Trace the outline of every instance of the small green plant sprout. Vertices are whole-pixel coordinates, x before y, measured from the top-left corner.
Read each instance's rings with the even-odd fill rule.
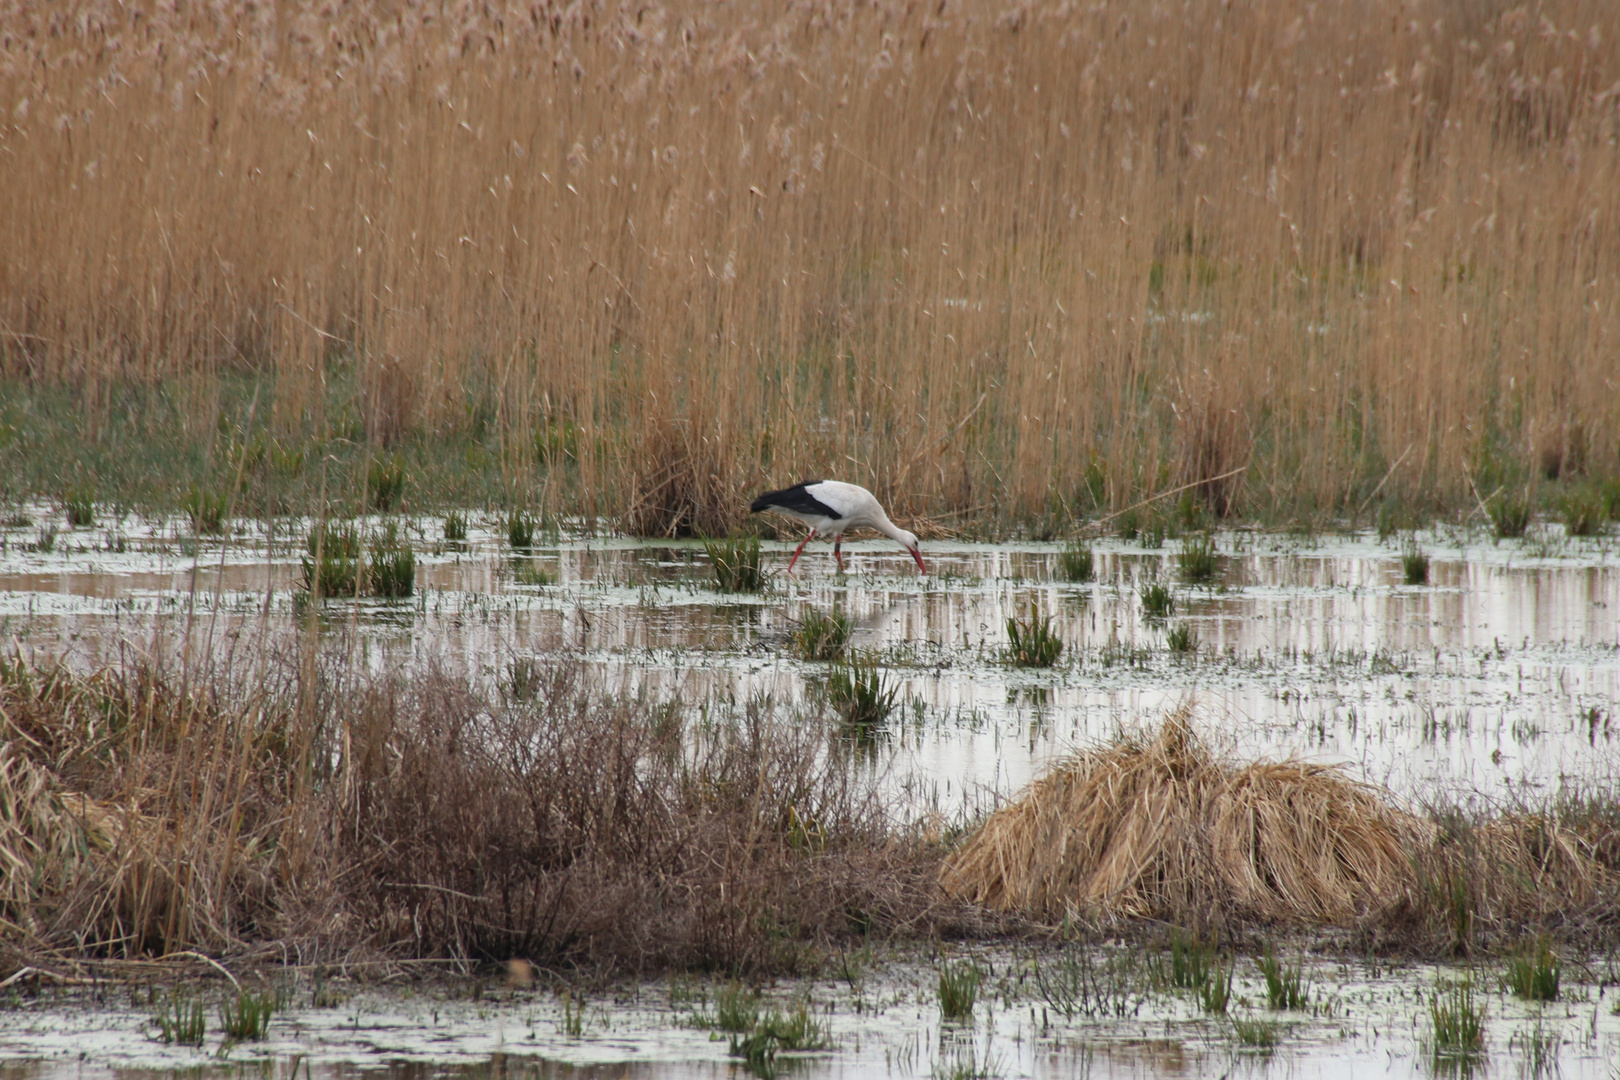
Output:
[[[1171,964],[1167,980],[1161,966],[1157,983],[1162,986],[1166,982],[1174,989],[1197,989],[1208,981],[1217,958],[1215,947],[1177,928],[1172,931],[1170,945]]]
[[[556,583],[555,575],[536,562],[533,558],[514,557],[512,561],[513,577],[515,583],[527,586],[548,586]]]
[[[1561,1032],[1557,1026],[1546,1028],[1543,1018],[1538,1017],[1535,1026],[1528,1031],[1521,1029],[1509,1038],[1509,1049],[1518,1051],[1521,1060],[1520,1075],[1528,1080],[1539,1080],[1560,1075],[1559,1051],[1562,1041]]]
[[[731,593],[758,592],[764,587],[764,576],[761,569],[759,539],[756,535],[741,538],[706,541],[704,547],[713,568],[719,591]]]
[[[1161,582],[1153,581],[1140,590],[1140,597],[1145,617],[1151,620],[1163,620],[1173,614],[1175,609],[1174,597],[1170,589]]]
[[[183,501],[182,506],[195,534],[220,534],[226,522],[228,500],[224,494],[191,486]]]
[[[303,588],[318,598],[355,596],[359,592],[362,564],[361,540],[358,531],[351,525],[339,526],[324,524],[312,530],[307,541],[308,556],[302,560]]]
[[[716,1012],[711,1026],[723,1031],[738,1033],[751,1031],[758,1025],[760,1014],[760,1001],[758,992],[733,982],[722,989],[716,994]]]
[[[1515,539],[1522,538],[1529,524],[1531,513],[1529,504],[1524,500],[1506,495],[1497,495],[1487,505],[1487,510],[1491,519],[1494,535],[1499,539]]]
[[[1213,963],[1208,977],[1198,989],[1198,999],[1204,1012],[1216,1015],[1226,1014],[1231,995],[1235,966],[1233,959],[1229,958],[1223,962],[1217,958]]]
[[[1061,577],[1067,581],[1077,583],[1089,582],[1094,578],[1095,564],[1094,554],[1090,545],[1080,541],[1070,541],[1059,554],[1058,567]]]
[[[802,658],[812,661],[831,661],[842,656],[848,644],[852,629],[850,621],[843,612],[835,610],[829,613],[816,608],[809,608],[789,635],[793,648]]]
[[[1508,959],[1503,979],[1504,984],[1515,996],[1532,1001],[1554,1001],[1560,997],[1561,964],[1557,954],[1546,941],[1538,941],[1530,947],[1511,954]]]
[[[403,492],[406,480],[406,471],[402,460],[396,456],[373,458],[368,466],[367,479],[368,500],[373,508],[383,513],[393,510]]]
[[[1609,515],[1603,494],[1595,485],[1584,485],[1565,494],[1559,504],[1566,535],[1572,537],[1589,537],[1601,535],[1605,530]]]
[[[977,1047],[970,1042],[965,1045],[955,1045],[948,1054],[942,1055],[936,1062],[931,1074],[933,1080],[998,1080],[1005,1075],[1004,1065],[1000,1057],[987,1051],[981,1056]]]
[[[94,526],[94,493],[92,489],[82,486],[77,486],[67,490],[63,499],[66,521],[71,528],[88,528]]]
[[[452,510],[446,514],[443,521],[443,539],[449,543],[464,543],[467,539],[468,522],[464,513]]]
[[[1009,617],[1007,621],[1007,631],[1009,640],[1008,661],[1015,667],[1050,667],[1058,660],[1063,648],[1063,643],[1058,633],[1053,629],[1050,617],[1040,617],[1032,600],[1028,620]]]
[[[202,1045],[206,1036],[206,1018],[202,1001],[176,989],[168,1000],[160,1005],[152,1020],[158,1027],[158,1038],[165,1043],[194,1046]]]
[[[1231,1021],[1234,1035],[1239,1045],[1245,1049],[1269,1054],[1281,1041],[1282,1025],[1275,1020],[1232,1017]]]
[[[1478,1060],[1484,1053],[1485,1014],[1482,1006],[1475,1003],[1471,982],[1438,985],[1431,998],[1429,1009],[1431,1024],[1431,1054],[1437,1063],[1467,1064]]]
[[[1182,654],[1190,653],[1196,650],[1198,644],[1197,637],[1189,625],[1183,622],[1177,624],[1166,633],[1166,641],[1168,649],[1173,653]]]
[[[1208,584],[1216,578],[1219,566],[1213,537],[1208,534],[1185,538],[1177,555],[1178,570],[1183,581],[1190,584]]]
[[[1306,1010],[1309,1006],[1309,993],[1304,983],[1303,958],[1293,966],[1285,965],[1269,946],[1262,955],[1254,960],[1266,986],[1268,1003],[1272,1010]]]
[[[749,1072],[756,1076],[767,1078],[777,1076],[776,1057],[778,1052],[798,1052],[831,1049],[833,1045],[827,1025],[810,1014],[808,1002],[801,1000],[790,1010],[783,1012],[773,1009],[761,1016],[748,1028],[731,1038],[728,1051],[731,1056],[741,1058]]]
[[[374,539],[371,545],[369,569],[367,583],[371,593],[379,597],[400,598],[413,595],[415,580],[415,564],[414,553],[408,541],[401,538],[396,525],[391,522]]]
[[[1430,569],[1430,557],[1414,543],[1404,549],[1401,556],[1404,583],[1412,586],[1428,584]]]
[[[841,664],[832,672],[828,682],[828,699],[848,726],[860,734],[870,734],[882,725],[893,711],[899,688],[890,684],[875,660],[852,655],[846,663]]]
[[[584,995],[565,987],[559,992],[562,1007],[561,1028],[566,1036],[576,1039],[582,1037],[585,1027],[585,1014],[587,1001]]]
[[[521,550],[533,548],[536,529],[534,520],[523,510],[514,510],[508,515],[506,523],[508,541],[512,548]]]
[[[256,994],[242,989],[233,1001],[228,998],[221,1006],[220,1013],[221,1025],[227,1039],[232,1042],[251,1041],[260,1041],[265,1038],[270,1021],[278,1002],[278,997],[274,992],[268,991]]]
[[[940,966],[938,984],[938,998],[942,1018],[947,1022],[966,1023],[972,1020],[978,990],[983,980],[984,972],[972,959],[960,961],[946,961]]]

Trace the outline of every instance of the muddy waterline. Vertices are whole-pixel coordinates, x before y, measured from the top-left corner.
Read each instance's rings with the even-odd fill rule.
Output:
[[[359,659],[372,664],[465,663],[498,678],[518,659],[568,651],[616,688],[678,695],[692,704],[740,702],[762,692],[788,704],[820,693],[827,666],[794,658],[787,636],[808,608],[841,609],[855,625],[853,645],[880,657],[903,700],[871,767],[910,809],[969,815],[1008,796],[1065,750],[1153,720],[1191,695],[1205,736],[1231,753],[1331,760],[1414,801],[1432,797],[1535,803],[1620,775],[1620,567],[1610,542],[1565,540],[1555,526],[1521,542],[1494,543],[1483,532],[1420,536],[1432,559],[1428,585],[1404,585],[1398,547],[1369,536],[1314,538],[1223,532],[1216,582],[1198,588],[1178,582],[1175,540],[1157,549],[1111,539],[1097,543],[1094,582],[1061,581],[1059,544],[927,543],[928,577],[888,541],[847,544],[851,572],[838,575],[825,548],[811,548],[791,580],[780,573],[791,545],[765,544],[769,587],[760,595],[717,593],[701,545],[553,535],[527,554],[511,551],[497,522],[475,523],[465,544],[445,544],[438,519],[407,522],[417,556],[417,594],[406,601],[328,602],[317,621],[327,634],[350,634]],[[1028,959],[1002,951],[981,957],[996,973],[969,1026],[940,1023],[934,965],[916,957],[875,958],[853,979],[785,983],[772,992],[783,1001],[806,997],[829,1025],[837,1048],[795,1063],[804,1076],[946,1075],[1069,1076],[1430,1074],[1427,1000],[1437,981],[1468,972],[1317,965],[1318,1015],[1269,1014],[1251,963],[1240,960],[1234,1015],[1279,1021],[1276,1050],[1245,1048],[1229,1020],[1204,1017],[1188,995],[1148,994],[1128,1018],[1060,1020],[1027,983]],[[682,1021],[715,986],[649,983],[589,1003],[583,1032],[568,1034],[560,1001],[549,993],[500,988],[476,1002],[448,992],[355,987],[344,1006],[317,1010],[296,985],[265,1043],[183,1050],[153,1041],[149,1008],[130,1004],[127,988],[16,1000],[0,1012],[0,1058],[15,1077],[251,1069],[262,1075],[525,1073],[588,1076],[730,1076],[728,1042]],[[187,632],[195,644],[288,630],[310,619],[295,599],[304,526],[240,524],[228,540],[190,538],[181,523],[130,518],[108,527],[60,531],[43,551],[38,523],[0,533],[0,630],[23,647],[93,659],[120,641],[137,645]],[[1611,1078],[1620,1054],[1620,1027],[1602,961],[1566,967],[1567,1000],[1534,1007],[1500,993],[1497,970],[1472,972],[1488,1014],[1488,1071]],[[1016,669],[1005,663],[1006,619],[1034,608],[1056,626],[1067,646],[1053,669]],[[1176,611],[1162,621],[1145,616],[1140,590],[1154,579],[1173,587]],[[1197,639],[1193,653],[1170,652],[1166,635],[1184,625]]]

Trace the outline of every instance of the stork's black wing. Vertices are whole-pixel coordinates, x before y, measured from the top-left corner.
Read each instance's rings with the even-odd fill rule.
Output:
[[[822,482],[818,480],[805,482],[784,489],[763,494],[753,500],[749,511],[756,513],[774,509],[805,515],[820,516],[836,520],[843,516],[810,494],[807,488]]]

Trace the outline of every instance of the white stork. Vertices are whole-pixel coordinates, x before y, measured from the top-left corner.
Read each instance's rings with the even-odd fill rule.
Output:
[[[846,529],[864,527],[874,529],[892,538],[910,553],[923,573],[927,573],[915,534],[894,525],[877,499],[865,487],[837,481],[808,481],[784,489],[763,494],[752,501],[750,512],[775,511],[799,520],[809,527],[809,533],[796,549],[787,569],[790,574],[806,543],[818,535],[833,538],[835,559],[842,572],[841,535]]]

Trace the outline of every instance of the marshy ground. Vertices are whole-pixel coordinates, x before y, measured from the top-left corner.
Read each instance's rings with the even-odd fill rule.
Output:
[[[362,786],[364,799],[262,792],[241,826],[263,909],[224,899],[184,935],[150,923],[156,954],[205,945],[276,1004],[265,1040],[223,1042],[224,980],[183,981],[115,961],[77,967],[49,912],[11,943],[52,974],[18,979],[0,1016],[0,1052],[29,1076],[73,1068],[170,1070],[226,1060],[341,1074],[381,1058],[436,1072],[522,1070],[553,1075],[706,1075],[787,1065],[811,1075],[1161,1075],[1187,1072],[1511,1067],[1535,1075],[1605,1076],[1620,1043],[1609,907],[1552,895],[1524,910],[1482,885],[1452,922],[1442,902],[1396,926],[1316,932],[1262,923],[1180,930],[1168,919],[1118,923],[1119,944],[1105,921],[1053,933],[973,920],[927,893],[942,854],[1067,752],[1148,731],[1190,701],[1197,738],[1225,760],[1300,758],[1337,764],[1413,815],[1461,824],[1540,814],[1569,833],[1612,819],[1620,677],[1620,574],[1611,540],[1566,538],[1556,523],[1509,542],[1467,527],[1401,536],[1308,536],[1237,530],[1180,539],[1116,538],[1076,544],[930,542],[928,578],[886,544],[851,544],[849,575],[814,548],[793,580],[780,575],[790,543],[762,543],[763,590],[723,592],[703,543],[648,543],[540,527],[518,550],[507,515],[442,517],[395,520],[416,561],[410,597],[307,599],[308,522],[240,523],[209,537],[184,520],[123,516],[39,540],[56,507],[18,509],[0,550],[0,618],[14,646],[7,701],[15,725],[51,696],[22,675],[61,655],[75,673],[212,671],[231,655],[330,665],[328,708],[355,740],[408,757],[424,748],[429,715],[483,717],[504,748],[539,746],[532,769],[609,762],[606,714],[638,760],[686,762],[634,789],[635,809],[676,823],[646,830],[658,855],[613,846],[571,818],[545,838],[599,860],[570,880],[607,890],[626,911],[672,911],[652,877],[609,881],[602,868],[657,863],[694,895],[729,885],[788,919],[773,930],[729,911],[707,926],[665,917],[626,937],[548,893],[574,937],[524,929],[467,891],[487,880],[433,846],[496,846],[533,827],[486,806],[455,834],[407,790],[475,772],[333,767],[326,787]],[[264,856],[277,798],[349,822],[365,861],[396,857],[359,936],[330,921],[341,890],[293,901],[278,892]],[[752,876],[712,877],[671,853],[736,850],[737,827],[749,832]],[[1260,963],[1267,950],[1299,970],[1304,1008],[1272,1009]],[[174,994],[204,1007],[202,1046],[165,1043],[154,1017],[176,1008]],[[1536,1002],[1512,991],[1514,964],[1532,966],[1546,942],[1557,996]],[[98,916],[121,933],[170,909],[139,909],[125,877],[98,878],[128,903]],[[1437,1045],[1459,996],[1484,1026],[1479,1047]],[[1036,664],[1010,650],[1011,619],[1027,641],[1038,623],[1062,648]],[[771,874],[844,915],[821,921],[759,883]],[[972,1009],[947,1021],[941,977],[972,982]],[[106,819],[117,785],[91,789],[103,843],[128,838]],[[625,979],[633,953],[690,974]],[[1427,584],[1407,585],[1402,556],[1417,545],[1429,556]],[[410,942],[468,959],[422,965],[400,952]],[[503,955],[537,957],[532,984],[493,961]],[[57,737],[63,761],[83,752],[83,725]],[[392,727],[386,738],[360,724],[386,701]],[[342,848],[308,844],[307,859],[339,867]],[[212,682],[220,717],[247,700]],[[680,723],[646,719],[663,702],[679,702]],[[602,794],[559,784],[588,813]],[[566,715],[573,741],[537,736]],[[366,708],[341,704],[343,686],[369,694]],[[65,885],[58,912],[88,911]],[[793,1032],[769,1036],[772,1009]],[[73,970],[101,984],[58,985]],[[259,699],[256,725],[280,715]]]

